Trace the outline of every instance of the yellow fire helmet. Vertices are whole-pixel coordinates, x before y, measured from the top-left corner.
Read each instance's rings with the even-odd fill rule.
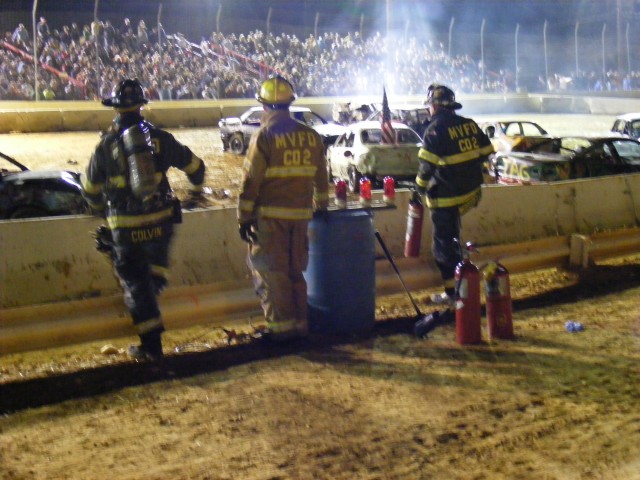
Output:
[[[256,99],[263,104],[277,106],[285,106],[291,104],[296,98],[293,87],[290,82],[280,75],[275,75],[270,77],[262,83],[259,91],[256,95]]]

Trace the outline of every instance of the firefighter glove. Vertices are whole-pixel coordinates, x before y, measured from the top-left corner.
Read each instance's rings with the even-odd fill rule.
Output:
[[[243,222],[239,224],[239,233],[242,240],[248,243],[253,243],[257,242],[258,238],[256,232],[257,226],[255,221],[246,221],[248,222]]]
[[[423,196],[427,194],[427,189],[428,188],[417,185],[416,184],[415,192],[416,190],[419,195]]]
[[[197,208],[204,208],[206,205],[206,200],[202,192],[203,191],[191,191],[187,199],[183,203],[183,207],[188,210],[191,210]]]
[[[103,225],[97,228],[94,234],[96,245],[96,249],[100,252],[106,254],[111,254],[114,246],[112,233],[110,229]]]

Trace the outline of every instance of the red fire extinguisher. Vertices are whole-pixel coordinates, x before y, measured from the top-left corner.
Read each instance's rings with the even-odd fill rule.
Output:
[[[418,257],[420,252],[421,243],[424,208],[420,194],[417,190],[413,190],[411,198],[408,205],[407,228],[405,238],[404,257]]]
[[[479,343],[482,341],[481,334],[481,313],[480,290],[480,272],[477,266],[470,261],[470,251],[477,251],[472,243],[468,242],[461,250],[463,259],[456,267],[455,272],[456,294],[456,342],[462,345]]]
[[[512,305],[510,293],[509,273],[505,266],[496,261],[491,261],[481,268],[484,280],[488,334],[489,339],[495,338],[502,339],[514,339],[512,317]]]

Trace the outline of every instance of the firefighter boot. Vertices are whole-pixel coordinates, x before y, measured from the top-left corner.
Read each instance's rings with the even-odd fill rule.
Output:
[[[284,342],[306,337],[309,332],[308,322],[306,320],[302,321],[300,320],[296,321],[278,322],[268,322],[268,330],[263,338],[268,341],[275,342]]]
[[[455,305],[455,289],[445,289],[445,292],[430,295],[430,299],[433,304],[445,306],[450,307]]]
[[[128,355],[137,361],[148,361],[157,362],[162,360],[164,356],[162,350],[161,333],[157,332],[153,332],[141,335],[140,334],[141,345],[132,345],[128,347]]]

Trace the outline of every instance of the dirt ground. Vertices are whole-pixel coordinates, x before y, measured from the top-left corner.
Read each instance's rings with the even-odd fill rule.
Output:
[[[248,335],[233,340],[219,328],[203,326],[165,333],[166,365],[161,369],[128,361],[122,350],[136,338],[118,339],[35,352],[0,356],[0,479],[329,479],[640,479],[640,255],[599,264],[582,273],[554,269],[512,276],[515,340],[487,340],[486,322],[483,318],[483,343],[469,347],[456,344],[454,325],[439,327],[425,340],[412,335],[415,312],[405,294],[377,299],[375,328],[368,336],[314,338],[283,345],[268,345],[251,338],[250,318],[229,325],[229,330]],[[96,133],[0,135],[0,150],[32,167],[83,168],[97,139]],[[215,128],[173,132],[207,161],[211,204],[234,203],[242,159],[222,154]],[[427,290],[414,293],[422,311],[431,312]],[[564,327],[569,319],[583,323],[584,331],[569,334]],[[107,344],[115,346],[111,355],[99,352]]]

